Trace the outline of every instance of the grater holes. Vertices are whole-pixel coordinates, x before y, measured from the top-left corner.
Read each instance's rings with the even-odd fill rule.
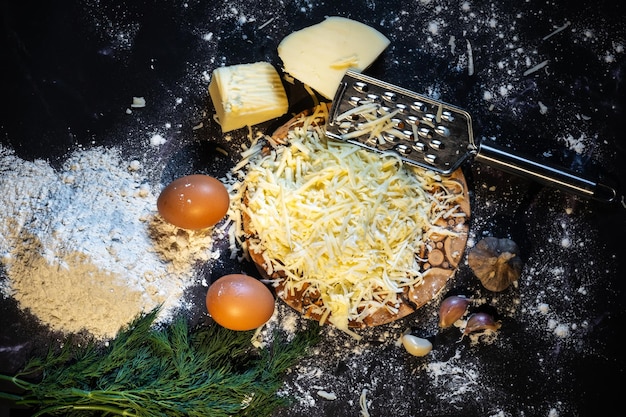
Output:
[[[431,139],[432,137],[432,133],[430,129],[423,127],[421,127],[417,129],[418,135],[422,137],[427,139]]]
[[[399,144],[394,147],[394,150],[403,156],[406,156],[410,154],[412,150],[411,148],[404,144]]]
[[[435,164],[436,160],[437,160],[437,156],[433,154],[428,154],[424,156],[425,161],[431,164]]]
[[[385,132],[381,134],[383,138],[386,142],[391,143],[396,142],[399,138],[395,135],[389,132]]]
[[[431,124],[435,124],[434,123],[436,119],[436,115],[431,113],[424,114],[423,121]]]
[[[419,125],[420,121],[418,117],[413,115],[410,115],[406,117],[405,120],[409,125]]]
[[[382,96],[383,99],[387,102],[393,102],[397,101],[397,95],[393,92],[389,91],[385,91]]]
[[[441,136],[445,136],[446,137],[450,135],[450,132],[448,128],[444,126],[440,125],[436,127],[435,126],[434,132]]]
[[[353,88],[359,92],[364,93],[370,92],[369,91],[369,86],[367,83],[360,81],[358,81],[353,84]]]
[[[418,101],[414,101],[410,106],[413,110],[420,112],[426,112],[427,110],[427,109],[426,105],[422,102]]]
[[[440,150],[444,148],[444,145],[442,141],[436,139],[429,141],[429,144],[433,149]]]
[[[404,131],[395,129],[393,129],[382,133],[381,135],[387,142],[392,143],[397,142],[403,140],[403,141],[410,140],[411,138],[411,132]]]
[[[376,113],[379,116],[383,116],[390,113],[393,110],[389,107],[383,106],[381,106],[377,108]]]
[[[356,107],[357,106],[361,104],[362,98],[357,96],[353,96],[349,98],[348,101],[350,104]]]
[[[392,118],[391,121],[395,127],[399,128],[400,129],[405,129],[405,123],[402,119],[396,118]]]
[[[348,100],[348,101],[351,105],[355,107],[366,104],[371,103],[376,103],[380,101],[380,97],[378,95],[370,93],[371,94],[368,94],[364,97],[355,96],[351,96]]]
[[[383,152],[395,152],[406,162],[420,166],[447,169],[453,167],[465,151],[463,140],[467,131],[471,138],[470,118],[464,112],[437,100],[380,82],[363,75],[350,73],[345,78],[341,95],[333,105],[335,110],[333,118],[327,128],[334,138],[348,141],[372,150]]]
[[[452,122],[454,121],[454,117],[452,113],[449,111],[443,111],[440,118],[448,122]]]
[[[412,148],[417,151],[420,152],[424,152],[426,148],[426,145],[422,142],[416,142],[412,144]]]

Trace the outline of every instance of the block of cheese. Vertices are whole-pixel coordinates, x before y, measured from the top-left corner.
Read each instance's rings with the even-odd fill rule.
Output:
[[[282,61],[284,71],[327,98],[332,99],[343,76],[349,67],[357,71],[362,71],[372,64],[375,59],[383,52],[390,43],[389,39],[375,29],[363,23],[346,18],[335,16],[330,16],[320,23],[305,28],[290,34],[283,39],[278,46],[278,54]]]
[[[285,90],[280,77],[274,66],[267,62],[255,62],[257,63],[242,64],[220,67],[213,71],[209,87],[209,93],[216,111],[216,118],[223,132],[228,132],[242,127],[255,125],[284,115],[288,110],[288,101]]]

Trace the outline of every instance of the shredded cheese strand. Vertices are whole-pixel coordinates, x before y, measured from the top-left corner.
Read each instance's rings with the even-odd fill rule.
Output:
[[[368,391],[367,389],[363,389],[360,395],[359,400],[360,411],[361,417],[370,417],[370,414],[367,405],[367,395]]]
[[[456,215],[458,207],[454,200],[455,195],[446,193],[446,182],[432,172],[402,164],[396,156],[377,154],[348,143],[327,139],[318,125],[327,117],[327,106],[321,105],[288,133],[287,146],[280,146],[265,155],[254,151],[259,147],[253,144],[247,153],[248,159],[245,183],[247,202],[241,209],[250,217],[250,226],[254,234],[249,240],[247,249],[262,253],[269,272],[281,271],[284,290],[288,295],[304,291],[304,296],[323,301],[306,307],[319,316],[322,324],[327,320],[337,327],[357,337],[349,328],[349,322],[360,322],[381,308],[396,313],[402,302],[401,295],[406,287],[419,285],[422,281],[421,261],[416,255],[423,246],[428,233],[455,233],[434,224],[437,219]]]

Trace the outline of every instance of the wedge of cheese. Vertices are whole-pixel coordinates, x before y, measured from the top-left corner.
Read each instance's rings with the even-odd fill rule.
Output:
[[[357,71],[362,71],[372,64],[377,57],[383,52],[390,43],[389,39],[373,28],[360,22],[337,16],[330,16],[320,23],[313,25],[292,33],[284,38],[278,46],[278,54],[282,61],[284,71],[329,99],[333,98],[341,80],[347,69],[351,68]]]
[[[216,118],[223,132],[228,132],[242,127],[255,125],[284,115],[288,110],[288,101],[285,90],[280,77],[273,65],[267,62],[257,62],[248,64],[242,64],[217,68],[213,71],[209,87],[209,93],[216,111]]]

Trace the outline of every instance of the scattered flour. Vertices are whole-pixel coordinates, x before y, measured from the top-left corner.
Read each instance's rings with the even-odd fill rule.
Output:
[[[11,151],[0,147],[0,237],[0,256],[8,277],[2,285],[4,296],[13,296],[22,308],[29,311],[54,330],[69,332],[87,331],[98,338],[109,338],[137,315],[161,304],[163,308],[161,319],[166,319],[175,309],[184,307],[183,294],[185,289],[195,282],[193,263],[219,257],[219,252],[212,252],[215,230],[186,231],[167,224],[156,214],[156,198],[141,175],[141,166],[138,161],[124,161],[116,150],[101,148],[73,152],[59,172],[43,160],[26,161],[16,157]]]

